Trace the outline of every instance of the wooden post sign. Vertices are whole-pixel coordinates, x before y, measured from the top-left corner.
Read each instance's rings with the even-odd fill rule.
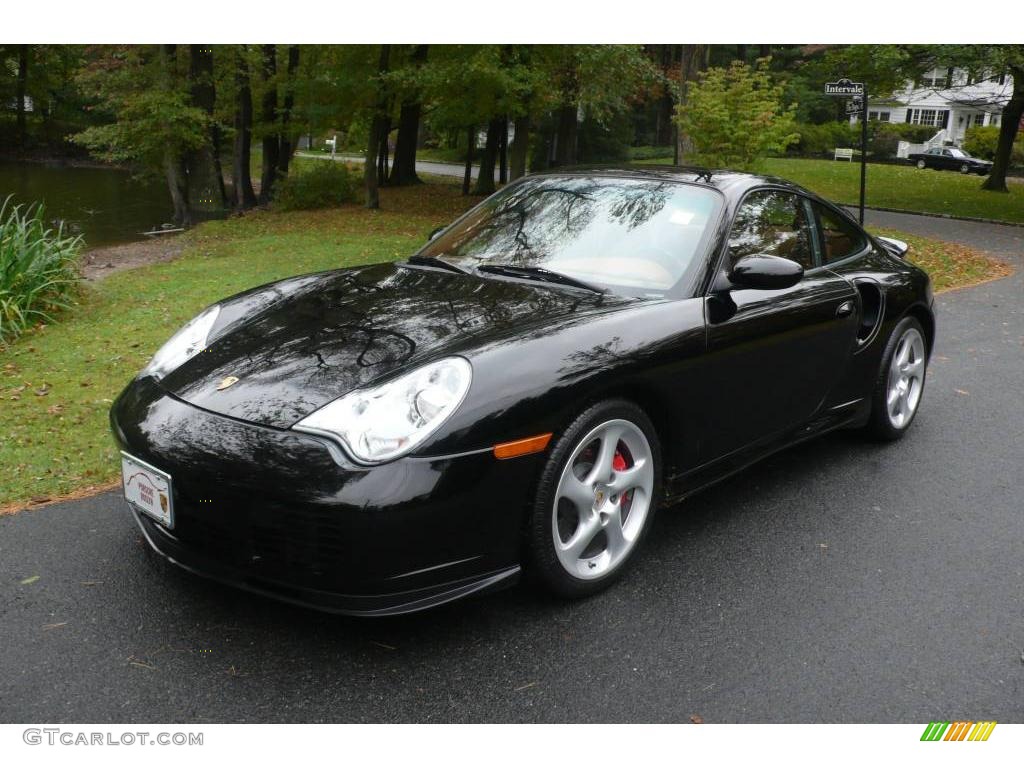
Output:
[[[848,98],[846,109],[847,114],[860,114],[861,132],[861,162],[859,208],[859,224],[864,225],[866,177],[867,131],[867,96],[864,83],[854,82],[847,78],[842,78],[836,81],[825,83],[825,95]]]

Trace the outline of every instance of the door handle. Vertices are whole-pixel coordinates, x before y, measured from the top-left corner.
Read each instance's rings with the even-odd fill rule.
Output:
[[[836,316],[840,318],[850,316],[854,311],[855,303],[851,300],[847,300],[839,305],[836,310]]]

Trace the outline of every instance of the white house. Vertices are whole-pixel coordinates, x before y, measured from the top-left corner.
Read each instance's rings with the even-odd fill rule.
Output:
[[[894,123],[908,123],[936,127],[936,133],[924,146],[961,145],[967,129],[974,126],[998,126],[1002,109],[1012,94],[1012,76],[1000,74],[981,78],[973,76],[965,70],[938,68],[926,74],[916,83],[910,82],[901,90],[886,98],[871,97],[868,101],[868,119]],[[906,142],[901,142],[900,154],[915,150],[916,145],[903,146]],[[850,121],[856,123],[860,116],[853,116]]]

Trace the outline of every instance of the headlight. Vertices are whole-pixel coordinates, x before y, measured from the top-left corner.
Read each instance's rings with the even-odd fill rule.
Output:
[[[144,376],[149,375],[159,380],[185,363],[206,346],[209,334],[218,317],[220,310],[220,305],[213,305],[191,320],[164,344],[155,355],[140,375]]]
[[[460,357],[451,357],[427,365],[380,386],[354,391],[328,404],[296,424],[294,429],[324,436],[340,441],[354,459],[364,463],[379,463],[407,454],[428,437],[459,407],[469,388],[472,378],[472,367],[468,361]]]

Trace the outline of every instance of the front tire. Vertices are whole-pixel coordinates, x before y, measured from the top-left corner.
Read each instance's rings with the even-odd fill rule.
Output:
[[[576,598],[600,592],[622,576],[637,555],[660,499],[661,461],[660,445],[652,422],[640,408],[627,400],[606,400],[587,409],[568,426],[553,449],[542,473],[527,532],[526,574],[548,591],[563,597]]]
[[[921,323],[913,317],[906,317],[897,324],[886,345],[872,394],[872,409],[867,428],[869,434],[882,441],[893,441],[902,437],[912,424],[919,407],[925,383],[927,362],[927,342]]]
[[[916,165],[918,169],[923,169],[927,168],[927,166],[926,162],[922,159],[921,159],[917,161]]]
[[[961,174],[965,175],[969,173],[971,169],[969,165],[965,163],[961,165],[960,170]]]

